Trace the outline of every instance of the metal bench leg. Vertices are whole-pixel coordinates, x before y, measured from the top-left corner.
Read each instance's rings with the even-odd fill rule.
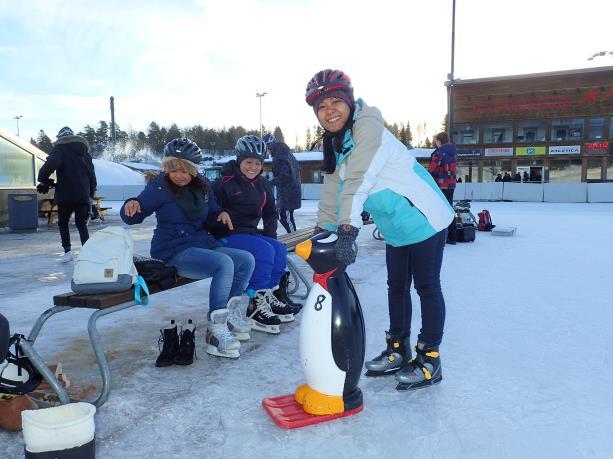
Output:
[[[98,398],[92,402],[96,407],[102,406],[108,399],[111,389],[111,374],[109,365],[104,352],[104,345],[96,327],[96,321],[101,317],[136,305],[136,302],[129,302],[103,309],[98,310],[91,315],[88,322],[88,331],[92,348],[95,354],[102,378],[102,389]]]
[[[38,353],[33,348],[28,340],[22,339],[19,344],[23,352],[28,358],[35,368],[39,371],[55,393],[56,393],[62,405],[70,403],[69,397],[65,389],[57,379],[54,374],[44,362]]]
[[[32,328],[28,337],[27,340],[33,344],[37,337],[44,324],[49,318],[57,313],[74,308],[67,306],[55,306],[48,309],[40,315]]]
[[[304,284],[307,292],[303,295],[296,295],[301,299],[305,299],[307,298],[311,288],[311,284],[304,276],[292,260],[288,256],[287,261],[287,266],[292,275],[296,281],[296,285],[297,285],[296,289],[297,291],[300,283]]]

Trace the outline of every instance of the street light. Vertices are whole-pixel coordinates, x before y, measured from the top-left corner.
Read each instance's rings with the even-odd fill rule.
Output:
[[[452,2],[452,23],[451,46],[451,69],[448,75],[449,84],[448,95],[448,121],[447,119],[448,126],[447,126],[450,142],[452,142],[453,125],[454,95],[454,63],[455,41],[455,9],[456,1],[454,0]]]
[[[263,93],[256,92],[256,97],[260,98],[259,99],[259,105],[260,125],[260,138],[264,137],[263,136],[262,116],[262,97],[263,97],[268,94],[266,93],[268,92],[261,92]]]
[[[20,115],[17,115],[12,118],[16,120],[17,128],[17,136],[19,136],[19,119],[20,119],[24,116]]]

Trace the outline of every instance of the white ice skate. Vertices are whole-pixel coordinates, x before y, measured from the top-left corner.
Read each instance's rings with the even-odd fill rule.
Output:
[[[240,357],[239,349],[241,345],[237,339],[230,331],[227,324],[228,314],[228,309],[224,308],[211,312],[209,322],[207,328],[206,341],[207,345],[206,352],[211,355],[235,359]]]
[[[235,335],[238,340],[243,341],[251,339],[249,333],[251,329],[249,321],[246,316],[246,311],[248,304],[248,297],[244,296],[237,296],[229,299],[227,306],[228,312],[228,329]]]

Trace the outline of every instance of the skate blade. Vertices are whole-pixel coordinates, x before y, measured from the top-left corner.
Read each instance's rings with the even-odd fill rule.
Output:
[[[216,346],[210,345],[211,344],[207,345],[206,352],[211,355],[221,357],[234,359],[238,359],[240,356],[240,354],[238,350],[231,350],[224,352],[219,351]]]
[[[386,376],[393,375],[399,371],[400,367],[396,368],[382,371],[371,370],[367,370],[364,375],[364,376],[369,377],[382,377]]]
[[[257,331],[272,334],[279,334],[280,332],[280,326],[278,325],[263,325],[251,319],[251,329]]]
[[[251,337],[249,333],[247,332],[238,332],[232,331],[232,334],[240,341],[246,341],[250,339]]]
[[[293,314],[289,314],[283,315],[276,314],[279,319],[282,323],[286,323],[293,322],[295,319]]]
[[[442,376],[431,380],[424,380],[420,382],[416,383],[405,383],[399,382],[396,387],[396,391],[409,391],[427,387],[438,384],[442,381]]]

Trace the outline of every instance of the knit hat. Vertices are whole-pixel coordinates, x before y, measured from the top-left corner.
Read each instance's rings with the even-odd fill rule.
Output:
[[[338,89],[327,92],[325,92],[315,97],[313,104],[313,110],[317,115],[319,103],[326,98],[332,97],[340,99],[347,103],[347,104],[352,112],[355,108],[355,102],[352,91],[350,92],[346,90],[342,89]]]
[[[74,133],[71,128],[65,126],[59,131],[56,137],[56,138],[60,139],[59,138],[68,136],[72,136],[75,134]]]
[[[185,159],[178,158],[176,157],[168,156],[164,158],[162,165],[165,171],[168,172],[172,172],[176,170],[186,170],[191,176],[196,177],[198,174],[198,166],[194,163]]]

